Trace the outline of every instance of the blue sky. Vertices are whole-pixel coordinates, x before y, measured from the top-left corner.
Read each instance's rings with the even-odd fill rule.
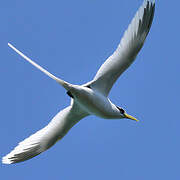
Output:
[[[123,107],[131,114],[139,119],[139,124],[129,120],[106,120],[93,116],[89,116],[81,121],[59,142],[52,148],[33,159],[14,165],[1,165],[0,179],[24,179],[28,180],[37,179],[58,179],[67,180],[76,179],[97,180],[101,179],[106,180],[112,179],[135,180],[170,179],[179,180],[180,176],[179,172],[180,150],[179,131],[180,123],[179,112],[180,102],[179,93],[180,89],[179,76],[180,61],[179,56],[179,36],[180,26],[178,15],[180,2],[157,1],[154,21],[150,33],[144,46],[133,65],[121,76],[114,86],[110,94],[111,100],[116,104]],[[0,95],[1,119],[0,134],[1,144],[0,157],[4,156],[22,140],[46,125],[57,112],[69,105],[69,98],[62,87],[26,62],[8,47],[6,43],[10,42],[27,55],[54,74],[72,83],[81,84],[91,80],[100,66],[105,60],[116,48],[124,32],[138,8],[142,4],[142,0],[96,0],[38,1],[9,0],[1,2],[0,12],[1,22],[0,34],[1,38],[0,45],[0,57],[1,61],[0,72],[1,91]]]

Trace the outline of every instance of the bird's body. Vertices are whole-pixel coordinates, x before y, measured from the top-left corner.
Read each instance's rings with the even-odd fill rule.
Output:
[[[94,115],[107,119],[118,119],[123,117],[121,116],[120,116],[118,108],[106,97],[97,91],[92,89],[89,87],[80,86],[76,85],[77,86],[73,86],[73,87],[70,91],[72,95],[74,100],[79,106],[83,111],[90,115]]]
[[[8,44],[9,46],[26,60],[34,66],[56,81],[61,85],[67,90],[67,94],[71,97],[71,105],[59,112],[51,121],[48,125],[31,136],[23,141],[19,143],[17,147],[2,159],[2,163],[9,164],[24,161],[33,157],[48,149],[64,136],[73,126],[83,118],[89,115],[95,115],[107,119],[119,119],[126,118],[137,121],[135,118],[129,115],[121,108],[112,103],[108,97],[109,92],[117,79],[130,65],[134,60],[143,45],[151,26],[154,14],[155,6],[155,2],[150,0],[145,0],[142,6],[140,7],[125,33],[118,47],[114,53],[110,56],[100,68],[95,76],[93,80],[83,85],[74,85],[67,82],[55,76],[37,64],[18,50],[12,45]]]

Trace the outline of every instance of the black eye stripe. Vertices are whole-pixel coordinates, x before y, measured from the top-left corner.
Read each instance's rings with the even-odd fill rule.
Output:
[[[124,109],[121,108],[117,106],[117,107],[122,115],[123,114],[125,113]]]

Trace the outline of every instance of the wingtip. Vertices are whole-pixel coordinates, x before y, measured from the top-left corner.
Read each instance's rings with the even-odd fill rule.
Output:
[[[2,159],[2,164],[12,164],[13,163],[9,158],[8,160],[7,156],[4,156]]]
[[[146,3],[150,3],[155,4],[155,0],[146,0],[144,1],[146,5]]]

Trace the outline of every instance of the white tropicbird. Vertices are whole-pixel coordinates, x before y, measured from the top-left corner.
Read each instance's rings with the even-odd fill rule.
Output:
[[[26,60],[34,66],[43,72],[50,77],[55,80],[67,90],[67,94],[71,97],[71,105],[67,107],[58,113],[47,126],[37,132],[18,144],[19,145],[7,155],[2,158],[2,163],[9,164],[16,163],[27,160],[41,153],[49,148],[53,145],[59,140],[78,122],[83,118],[89,115],[93,114],[100,117],[107,119],[117,119],[126,118],[131,119],[137,121],[137,119],[129,115],[121,108],[113,104],[107,97],[113,85],[120,75],[129,67],[136,57],[143,45],[152,23],[155,9],[155,2],[152,0],[145,0],[142,6],[140,7],[125,33],[118,47],[114,53],[110,56],[100,68],[95,76],[93,80],[83,85],[74,85],[56,77],[30,59],[8,42],[9,46]]]

